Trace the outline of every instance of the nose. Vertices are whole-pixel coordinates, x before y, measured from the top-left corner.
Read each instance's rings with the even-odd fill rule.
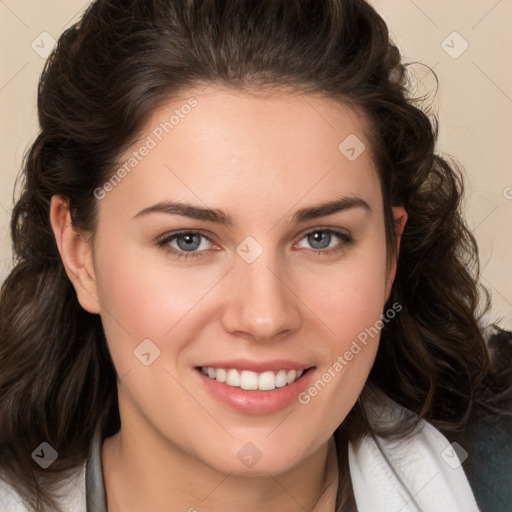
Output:
[[[287,281],[286,276],[279,268],[274,257],[265,252],[256,261],[249,263],[237,257],[234,268],[230,273],[230,278],[226,285],[229,289],[225,291],[227,298],[223,308],[222,321],[224,329],[231,334],[260,342],[273,341],[287,334],[291,334],[299,328],[301,321],[301,316],[299,308],[300,300],[293,292],[293,284]]]

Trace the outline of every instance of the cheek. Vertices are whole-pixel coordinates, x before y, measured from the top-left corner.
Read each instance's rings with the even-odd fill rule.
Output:
[[[181,349],[194,334],[195,329],[199,330],[200,323],[195,319],[200,315],[202,320],[209,314],[205,307],[207,293],[221,280],[224,273],[223,269],[213,266],[200,266],[190,269],[171,264],[166,260],[165,255],[157,253],[154,249],[143,250],[111,244],[103,244],[103,251],[97,253],[96,275],[98,282],[98,291],[102,312],[101,317],[111,353],[120,375],[127,371],[137,363],[133,356],[134,349],[145,339],[151,339],[171,359],[177,356]],[[188,326],[185,335],[177,336],[176,333],[183,331],[184,326]],[[119,251],[112,251],[111,247],[118,247]]]
[[[386,272],[385,239],[377,234],[369,243],[360,247],[335,268],[331,267],[328,272],[323,269],[315,274],[316,286],[313,281],[309,281],[309,286],[301,288],[304,300],[325,326],[322,349],[324,355],[317,379],[300,400],[304,405],[313,404],[317,412],[318,428],[322,428],[322,420],[337,426],[348,413],[362,390],[372,366],[378,347],[381,329],[385,325],[382,320],[383,311],[386,300]]]
[[[175,268],[161,264],[154,264],[136,257],[126,257],[102,281],[100,293],[103,305],[118,313],[128,328],[138,331],[150,327],[154,335],[161,335],[178,320],[189,312],[209,288],[213,286],[218,279],[217,272],[202,270],[192,272],[185,270],[180,271]],[[154,323],[156,319],[160,319],[159,323]]]
[[[324,323],[332,335],[331,348],[337,351],[342,350],[348,341],[356,337],[367,328],[372,326],[379,319],[386,301],[386,266],[385,243],[384,237],[377,233],[375,237],[370,237],[366,242],[349,253],[346,258],[341,260],[339,264],[329,266],[319,267],[317,271],[309,273],[309,278],[301,283],[301,294],[305,301]]]
[[[342,423],[354,405],[364,386],[373,365],[378,348],[382,323],[381,319],[383,304],[380,292],[383,286],[376,292],[376,283],[369,278],[377,275],[368,273],[365,280],[352,278],[340,279],[340,284],[347,285],[345,291],[341,288],[331,294],[334,301],[318,300],[318,311],[323,311],[331,335],[327,334],[323,337],[322,364],[318,366],[318,373],[316,378],[306,390],[298,396],[298,400],[309,413],[307,420],[312,431],[330,433]]]

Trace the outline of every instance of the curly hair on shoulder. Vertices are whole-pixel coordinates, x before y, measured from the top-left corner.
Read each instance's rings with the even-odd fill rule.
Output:
[[[360,400],[336,432],[340,468],[348,468],[347,442],[357,442],[370,428],[364,416],[364,401],[372,386],[382,390],[395,401],[444,431],[463,428],[490,367],[481,319],[489,307],[488,294],[478,285],[478,252],[476,243],[461,214],[463,183],[461,166],[435,153],[437,124],[408,93],[408,71],[382,17],[364,0],[276,0],[269,2],[202,0],[94,0],[79,22],[63,33],[41,76],[38,97],[39,134],[25,158],[19,195],[13,211],[11,225],[15,262],[0,292],[0,462],[5,478],[35,510],[58,510],[48,485],[83,462],[97,426],[105,438],[120,429],[115,373],[99,317],[82,310],[62,266],[49,221],[50,198],[57,193],[68,199],[74,225],[83,230],[95,230],[97,201],[92,192],[109,178],[120,154],[133,142],[153,111],[176,94],[201,84],[214,84],[242,91],[283,89],[329,97],[363,111],[370,121],[371,150],[378,171],[384,200],[387,242],[391,258],[396,245],[392,205],[403,205],[408,215],[389,304],[401,304],[401,312],[383,327],[377,357]],[[29,455],[42,438],[59,448],[59,458],[44,474]],[[355,508],[350,478],[339,483],[337,511]]]

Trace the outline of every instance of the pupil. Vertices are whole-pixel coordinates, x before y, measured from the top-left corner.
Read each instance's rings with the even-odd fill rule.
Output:
[[[318,249],[322,249],[328,247],[330,243],[331,239],[331,234],[327,232],[323,231],[317,231],[308,235],[308,241],[313,248]]]

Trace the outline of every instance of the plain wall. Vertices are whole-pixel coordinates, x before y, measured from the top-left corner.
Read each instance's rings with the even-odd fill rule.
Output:
[[[440,119],[439,153],[454,157],[463,164],[466,174],[465,215],[480,245],[482,270],[481,281],[492,291],[493,307],[489,321],[500,320],[502,325],[512,329],[512,283],[510,259],[512,244],[512,68],[511,64],[512,40],[510,25],[512,18],[512,2],[503,0],[372,0],[373,4],[385,19],[407,62],[417,62],[410,67],[416,80],[414,95],[428,94]],[[0,178],[0,282],[4,279],[12,265],[8,227],[14,183],[27,146],[37,135],[36,100],[37,82],[45,61],[45,55],[65,28],[75,22],[89,1],[69,0],[1,0],[0,5],[0,144],[2,159]],[[433,97],[436,85],[433,76],[424,64],[434,69],[440,81],[438,93]]]

